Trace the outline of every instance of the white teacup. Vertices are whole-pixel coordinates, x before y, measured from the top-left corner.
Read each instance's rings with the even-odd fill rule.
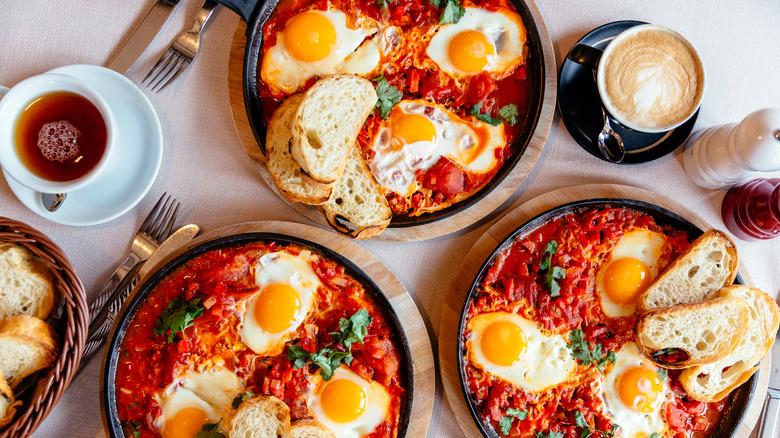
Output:
[[[116,146],[116,122],[114,114],[104,99],[88,84],[74,77],[52,73],[46,73],[23,80],[10,89],[0,86],[0,159],[0,167],[19,183],[35,191],[43,193],[65,193],[80,189],[94,182],[105,169]],[[105,146],[101,156],[98,151],[90,160],[95,163],[92,167],[73,179],[62,180],[44,177],[40,171],[36,172],[22,156],[18,133],[21,128],[19,123],[24,111],[30,111],[32,104],[40,99],[60,92],[73,93],[83,97],[98,110],[105,125]],[[36,159],[42,162],[51,161],[48,165],[56,167],[61,160],[70,160],[75,162],[81,159],[75,155],[79,153],[78,139],[83,133],[67,120],[46,120],[40,116],[41,126],[38,135],[38,143],[40,155]],[[61,141],[59,148],[53,142],[66,137],[68,146],[63,149]],[[102,140],[103,127],[94,129],[98,129]],[[86,139],[90,134],[84,133]]]

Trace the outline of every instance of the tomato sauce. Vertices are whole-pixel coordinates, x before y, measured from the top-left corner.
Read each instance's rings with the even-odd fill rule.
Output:
[[[595,284],[596,273],[621,236],[630,229],[644,228],[665,234],[668,243],[659,264],[660,272],[690,246],[688,235],[669,226],[660,226],[649,216],[637,211],[623,208],[602,208],[573,213],[553,220],[519,237],[509,246],[501,251],[487,271],[466,311],[467,322],[479,314],[499,311],[516,313],[530,320],[547,333],[561,334],[568,340],[568,333],[576,328],[582,330],[586,341],[603,345],[605,356],[608,351],[618,351],[625,343],[634,341],[634,328],[638,318],[635,314],[627,317],[608,317],[603,312]],[[583,428],[576,425],[575,411],[581,412],[590,424],[602,431],[609,431],[613,426],[612,420],[604,413],[604,405],[598,392],[597,372],[575,382],[562,384],[545,392],[531,394],[483,371],[478,367],[469,363],[466,355],[463,369],[471,399],[483,422],[500,431],[499,423],[509,407],[530,412],[525,420],[513,422],[507,436],[529,437],[538,432],[549,431],[563,433],[564,438],[582,437]],[[718,403],[703,403],[689,399],[677,379],[679,372],[670,371],[669,376],[673,397],[665,410],[665,420],[675,438],[701,438],[714,429],[728,404],[728,398]],[[560,291],[558,297],[552,297],[538,266],[546,255],[545,248],[553,239],[557,242],[558,250],[551,258],[551,265],[565,269],[565,277],[559,280]],[[470,333],[464,330],[462,339],[464,350]]]
[[[115,380],[118,414],[128,437],[137,431],[141,437],[159,437],[152,421],[162,413],[154,397],[189,367],[212,363],[217,358],[247,384],[243,391],[276,396],[290,407],[292,419],[312,418],[306,403],[309,379],[318,368],[310,364],[296,370],[285,352],[272,358],[258,355],[241,342],[238,332],[240,317],[235,307],[237,302],[257,292],[252,268],[258,257],[267,252],[283,251],[309,259],[312,267],[323,285],[318,287],[313,301],[315,308],[296,331],[292,341],[314,353],[334,340],[330,332],[338,332],[340,318],[348,318],[360,309],[366,309],[373,320],[367,329],[363,344],[354,343],[352,347],[353,360],[349,366],[351,370],[365,379],[382,383],[390,396],[389,413],[369,438],[391,438],[396,436],[406,383],[399,370],[401,358],[398,341],[382,310],[371,298],[362,285],[339,264],[295,245],[280,247],[275,242],[250,244],[210,251],[189,261],[158,283],[135,314],[120,348]],[[154,328],[162,312],[176,298],[200,298],[209,308],[169,344],[167,334],[155,335]]]

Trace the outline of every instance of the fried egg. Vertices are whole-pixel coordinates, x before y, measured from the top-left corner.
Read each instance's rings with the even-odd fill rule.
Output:
[[[219,428],[221,432],[225,433],[223,425],[230,422],[223,421],[232,414],[231,401],[240,393],[243,386],[236,374],[220,365],[199,372],[192,366],[154,397],[161,409],[161,414],[152,421],[163,438],[175,438],[184,437],[189,438],[199,431],[205,422],[214,423],[223,420]]]
[[[567,342],[562,335],[546,335],[532,322],[516,314],[503,312],[477,314],[468,324],[469,335],[466,341],[470,363],[486,372],[506,380],[530,393],[539,392],[569,380],[576,367],[576,363],[566,346]]]
[[[378,130],[371,145],[375,155],[370,165],[372,172],[380,185],[404,196],[411,195],[415,189],[414,183],[419,172],[429,169],[442,157],[446,157],[463,169],[470,172],[480,174],[489,172],[497,165],[496,150],[506,144],[503,124],[495,126],[479,121],[468,121],[442,106],[422,100],[405,100],[396,105]]]
[[[292,334],[302,323],[311,309],[314,295],[321,282],[306,259],[307,251],[303,251],[298,257],[284,251],[267,253],[261,256],[255,269],[255,280],[260,291],[238,303],[238,309],[241,321],[239,332],[242,341],[258,355],[273,356],[281,353],[287,340],[291,339]]]
[[[261,78],[274,91],[291,94],[303,87],[308,79],[321,75],[341,72],[342,73],[367,74],[376,68],[380,60],[380,42],[372,40],[363,44],[364,40],[378,31],[378,25],[374,20],[366,17],[358,17],[354,28],[347,25],[347,16],[340,10],[308,10],[295,15],[286,22],[283,29],[277,36],[277,43],[265,53],[261,67]]]
[[[466,75],[472,75],[484,71],[490,72],[493,78],[504,78],[523,62],[523,47],[526,41],[526,33],[520,16],[510,11],[490,11],[471,7],[466,9],[464,16],[456,23],[443,25],[432,38],[426,50],[427,56],[435,62],[443,71],[456,78]]]
[[[666,379],[661,380],[657,373],[659,369],[642,357],[636,345],[632,342],[624,345],[617,354],[617,359],[614,367],[605,373],[602,388],[602,397],[607,411],[605,414],[611,418],[614,424],[620,425],[619,436],[627,438],[646,438],[655,433],[659,433],[662,437],[666,428],[663,412],[667,398],[671,393]]]
[[[307,403],[313,417],[332,431],[339,438],[357,438],[370,434],[384,421],[388,414],[389,404],[389,395],[384,387],[377,382],[369,382],[356,374],[343,364],[334,373],[329,381],[323,380],[320,373],[315,374],[312,378],[309,392],[307,396]]]
[[[628,316],[633,314],[636,309],[636,300],[638,296],[658,276],[659,264],[667,240],[664,234],[645,229],[635,229],[625,233],[612,250],[605,263],[600,267],[596,277],[596,290],[599,295],[603,310],[606,315],[611,317]]]

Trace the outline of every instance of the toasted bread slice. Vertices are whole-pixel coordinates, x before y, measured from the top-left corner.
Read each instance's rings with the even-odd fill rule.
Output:
[[[305,419],[303,420],[299,420],[292,422],[291,429],[292,438],[336,438],[336,435],[328,428],[318,421],[311,419]]]
[[[767,294],[760,290],[746,286],[736,285],[723,288],[717,293],[721,297],[740,297],[748,303],[750,310],[750,319],[747,333],[733,351],[725,357],[713,363],[685,369],[680,375],[679,379],[689,396],[699,401],[714,402],[721,400],[732,391],[750,378],[759,369],[756,365],[772,347],[780,321],[780,310],[774,300]]]
[[[309,183],[324,188],[332,187],[341,177],[346,167],[350,149],[354,145],[362,125],[375,106],[377,95],[373,85],[369,80],[356,75],[336,74],[321,79],[306,92],[293,120],[291,151],[292,156],[302,169],[304,179]]]
[[[266,151],[267,167],[272,178],[280,193],[292,202],[299,202],[314,205],[327,202],[331,195],[332,187],[325,188],[306,183],[301,174],[301,169],[297,162],[291,157],[290,148],[292,137],[291,129],[295,114],[303,98],[303,94],[299,93],[288,97],[275,111],[269,123],[266,139]]]
[[[15,401],[13,393],[7,382],[4,379],[2,372],[0,372],[0,428],[1,428],[10,423],[14,416],[18,405],[20,405],[21,401]]]
[[[722,287],[732,284],[737,274],[738,260],[736,245],[726,234],[718,230],[710,229],[692,243],[688,251],[681,255],[644,291],[638,296],[637,303],[640,312],[672,306],[678,304],[697,303],[713,297]]]
[[[272,396],[259,395],[248,399],[242,402],[231,422],[230,437],[251,438],[291,438],[290,423],[290,409],[282,400]]]
[[[53,364],[57,355],[57,348],[54,332],[48,324],[37,318],[24,315],[18,315],[12,317],[8,317],[0,322],[0,369],[11,388],[15,388],[23,378],[37,371]]]
[[[335,186],[333,194],[328,203],[318,206],[321,212],[332,227],[338,231],[352,238],[362,239],[375,236],[383,231],[389,223],[392,217],[392,212],[381,187],[376,181],[370,169],[363,158],[358,145],[354,145],[350,150],[350,155],[347,167],[342,177]]]
[[[54,307],[55,295],[50,272],[26,249],[17,245],[5,243],[0,243],[0,318],[22,314],[45,319]]]
[[[643,353],[659,366],[671,369],[680,369],[713,363],[729,355],[737,346],[747,331],[747,326],[750,316],[749,306],[743,299],[736,297],[720,297],[702,303],[684,304],[652,311],[641,316],[637,324],[636,331],[637,343]],[[671,349],[681,350],[688,355],[673,363],[664,362],[657,357],[662,352]]]

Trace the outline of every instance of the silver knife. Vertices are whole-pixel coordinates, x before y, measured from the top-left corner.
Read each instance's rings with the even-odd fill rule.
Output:
[[[124,43],[115,56],[109,63],[107,67],[121,74],[125,74],[136,62],[146,50],[167,21],[171,13],[180,0],[157,0],[138,25],[132,32],[128,40]]]
[[[104,343],[113,325],[116,316],[135,285],[152,267],[176,250],[193,239],[200,232],[200,226],[190,224],[181,227],[170,235],[147,260],[134,266],[116,287],[104,306],[89,326],[88,337],[85,343],[84,352],[76,374],[78,375]]]
[[[774,344],[771,350],[771,369],[769,379],[769,385],[767,393],[763,416],[758,435],[761,438],[774,438],[780,436],[780,339],[780,331],[777,335]]]

